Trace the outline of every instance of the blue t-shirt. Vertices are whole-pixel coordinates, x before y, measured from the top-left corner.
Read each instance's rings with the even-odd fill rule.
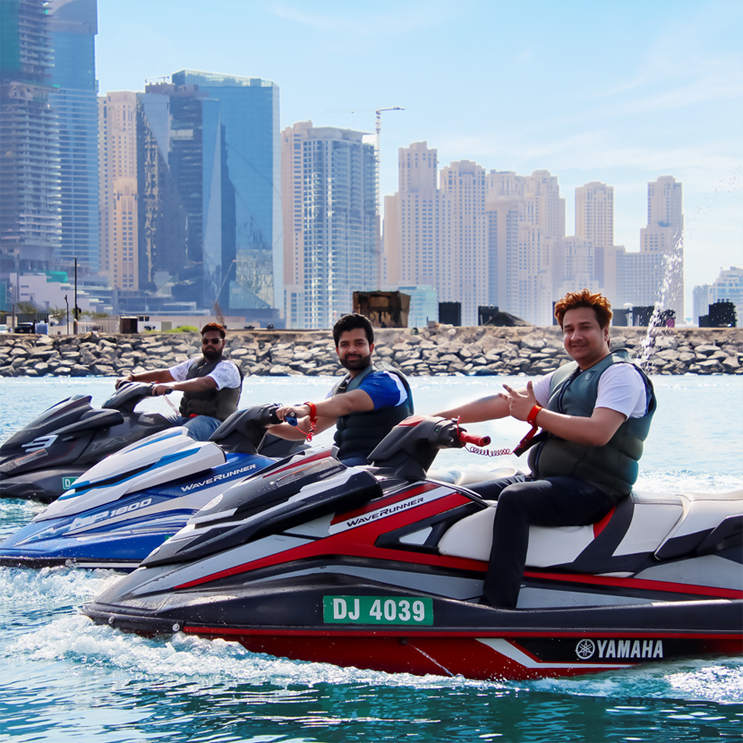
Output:
[[[367,393],[372,400],[375,410],[387,407],[395,407],[404,403],[408,398],[408,393],[401,379],[395,374],[380,369],[367,375],[356,389],[360,389]]]

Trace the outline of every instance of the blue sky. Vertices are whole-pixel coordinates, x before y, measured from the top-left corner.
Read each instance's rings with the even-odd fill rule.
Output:
[[[438,150],[440,166],[461,159],[474,160],[487,169],[512,170],[524,175],[543,168],[557,176],[566,202],[566,233],[574,234],[574,187],[600,180],[615,188],[615,243],[638,251],[640,230],[647,222],[647,182],[671,174],[684,185],[687,316],[691,315],[690,287],[715,280],[720,268],[743,264],[743,3],[738,0],[592,0],[378,0],[372,3],[326,0],[99,0],[97,71],[101,92],[143,89],[144,82],[185,68],[265,78],[280,85],[282,128],[302,120],[373,132],[377,107],[401,106],[406,110],[382,114],[381,181],[383,195],[397,189],[397,149],[423,139]]]

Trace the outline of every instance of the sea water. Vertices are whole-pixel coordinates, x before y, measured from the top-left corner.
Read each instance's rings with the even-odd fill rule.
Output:
[[[743,658],[729,658],[668,663],[574,679],[481,682],[460,678],[391,674],[294,661],[248,652],[237,644],[178,635],[151,640],[93,624],[77,610],[120,577],[112,571],[86,571],[63,568],[35,570],[0,567],[0,741],[115,741],[291,742],[402,741],[700,741],[740,740],[743,732]],[[659,406],[643,458],[637,490],[719,492],[743,488],[743,376],[655,377]],[[111,379],[0,379],[0,441],[55,402],[70,395],[89,394],[99,406],[113,390]],[[525,384],[526,378],[478,377],[411,378],[417,412],[427,413],[498,391],[502,383]],[[251,378],[246,378],[240,407],[267,402],[295,403],[323,397],[334,382],[329,378]],[[485,468],[523,464],[513,457],[487,458],[461,450],[442,452],[433,466],[440,469]],[[467,426],[469,431],[493,436],[492,448],[512,448],[525,432],[527,424],[506,420]],[[14,532],[41,510],[41,505],[15,500],[0,501],[0,539]],[[139,408],[167,413],[169,409],[163,397],[144,401]],[[328,444],[331,434],[326,431],[315,441]]]

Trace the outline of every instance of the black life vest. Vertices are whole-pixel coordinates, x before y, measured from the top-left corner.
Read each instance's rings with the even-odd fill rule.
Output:
[[[211,361],[203,357],[189,368],[186,379],[191,379],[208,376],[222,361],[234,365],[237,369],[240,376],[240,386],[236,388],[213,388],[199,392],[183,392],[179,410],[182,416],[206,415],[224,421],[237,409],[241,393],[243,376],[241,371],[234,362],[223,359]]]
[[[408,381],[402,373],[392,368],[379,369],[371,365],[351,380],[347,375],[333,390],[333,396],[357,389],[367,376],[378,371],[385,371],[395,375],[401,380],[407,392],[407,399],[401,404],[363,412],[354,413],[337,418],[334,442],[338,448],[338,458],[343,459],[350,456],[368,456],[371,452],[391,430],[396,425],[414,413],[412,393]]]

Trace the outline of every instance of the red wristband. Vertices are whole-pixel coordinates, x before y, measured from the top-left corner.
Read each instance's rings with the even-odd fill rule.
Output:
[[[310,424],[310,429],[307,435],[307,441],[311,441],[313,437],[316,432],[316,424],[317,420],[316,405],[311,402],[305,402],[304,404],[308,406],[310,410],[309,414]]]
[[[527,423],[534,427],[537,427],[536,419],[539,413],[543,408],[538,405],[534,405],[530,411],[527,418]]]

